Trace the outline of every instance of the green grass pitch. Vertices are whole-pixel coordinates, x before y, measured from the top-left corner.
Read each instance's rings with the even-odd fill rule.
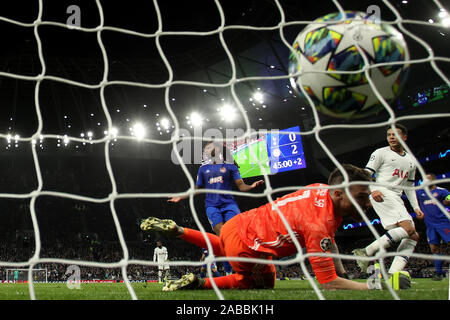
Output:
[[[263,175],[261,169],[257,163],[258,158],[260,160],[263,166],[266,173],[270,175],[270,167],[266,164],[269,160],[265,141],[260,141],[253,144],[248,148],[243,149],[238,152],[233,156],[235,160],[239,165],[239,169],[242,178],[257,176]],[[251,150],[257,158],[255,160],[251,155],[253,154],[249,151]]]
[[[34,287],[37,300],[130,300],[131,297],[124,283],[99,283],[81,284],[79,289],[69,289],[65,283],[35,283]],[[226,300],[319,300],[307,280],[278,280],[274,289],[268,290],[222,290],[223,295]],[[183,290],[172,292],[161,292],[163,285],[158,283],[131,283],[139,300],[217,300],[218,298],[213,290]],[[397,291],[400,300],[449,300],[449,280],[435,281],[431,279],[412,279],[412,289]],[[394,300],[389,291],[372,290],[368,291],[321,291],[326,300]],[[30,300],[28,284],[0,284],[0,300]]]

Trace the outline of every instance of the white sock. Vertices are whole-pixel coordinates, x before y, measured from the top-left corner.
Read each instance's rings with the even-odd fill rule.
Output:
[[[407,238],[408,239],[403,239],[397,249],[397,252],[402,255],[395,256],[388,273],[392,274],[399,271],[403,270],[408,261],[410,256],[413,252],[417,243],[417,241]]]
[[[370,256],[374,255],[381,247],[386,248],[390,247],[393,244],[403,239],[408,237],[408,235],[406,231],[401,227],[399,227],[389,230],[377,240],[374,241],[365,248],[366,249],[366,253]]]

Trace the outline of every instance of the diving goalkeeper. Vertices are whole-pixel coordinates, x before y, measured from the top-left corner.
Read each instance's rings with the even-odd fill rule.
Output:
[[[296,254],[297,250],[290,237],[275,207],[282,212],[301,246],[306,248],[307,254],[337,252],[337,246],[334,240],[334,235],[344,217],[349,216],[361,221],[360,215],[343,188],[327,189],[327,185],[319,184],[311,184],[318,189],[299,190],[260,207],[240,214],[227,221],[222,228],[220,237],[209,233],[205,234],[210,240],[215,256],[255,258],[271,260]],[[235,274],[214,278],[215,283],[219,289],[242,289],[273,288],[276,280],[276,269],[273,263],[259,264],[251,262],[231,261]],[[366,290],[378,288],[370,282],[362,283],[338,277],[332,256],[310,256],[309,260],[319,283],[325,290],[338,289]],[[200,231],[181,227],[171,220],[163,220],[153,217],[142,220],[141,229],[151,231],[162,231],[204,248],[208,248],[204,236]],[[171,291],[181,289],[213,289],[210,278],[201,279],[193,274],[186,274],[180,280],[168,281],[162,291]],[[363,211],[370,207],[368,185],[353,185],[348,189]],[[351,165],[343,165],[351,181],[371,181],[370,175],[364,170]],[[330,174],[328,185],[335,185],[342,183],[344,179],[342,173],[337,169]],[[401,288],[408,288],[410,284],[410,277],[401,274]]]

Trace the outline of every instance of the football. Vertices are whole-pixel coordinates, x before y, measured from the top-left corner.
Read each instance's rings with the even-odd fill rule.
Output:
[[[316,110],[333,118],[350,119],[366,118],[380,113],[384,108],[371,86],[364,70],[366,65],[371,80],[381,96],[388,104],[393,102],[398,96],[407,78],[409,67],[409,54],[406,42],[403,36],[397,29],[386,23],[378,23],[368,18],[366,13],[355,11],[345,11],[345,17],[340,13],[332,13],[317,19],[302,30],[292,44],[293,51],[289,58],[289,74],[294,76],[290,79],[292,87],[302,96],[301,85],[314,103]],[[380,63],[389,63],[388,65],[372,66]],[[367,66],[363,58],[367,59]]]

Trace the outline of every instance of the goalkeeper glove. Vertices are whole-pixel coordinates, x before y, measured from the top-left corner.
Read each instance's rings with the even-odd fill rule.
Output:
[[[411,278],[408,272],[406,271],[399,271],[391,275],[389,279],[389,283],[394,290],[400,290],[409,289],[411,286]],[[369,289],[376,289],[387,290],[389,285],[382,279],[370,279],[373,280],[368,282]]]
[[[394,273],[390,276],[389,281],[390,284],[394,290],[398,290],[409,289],[411,286],[411,278],[410,274],[406,271],[399,271]],[[383,283],[386,287],[387,289],[387,284]]]

